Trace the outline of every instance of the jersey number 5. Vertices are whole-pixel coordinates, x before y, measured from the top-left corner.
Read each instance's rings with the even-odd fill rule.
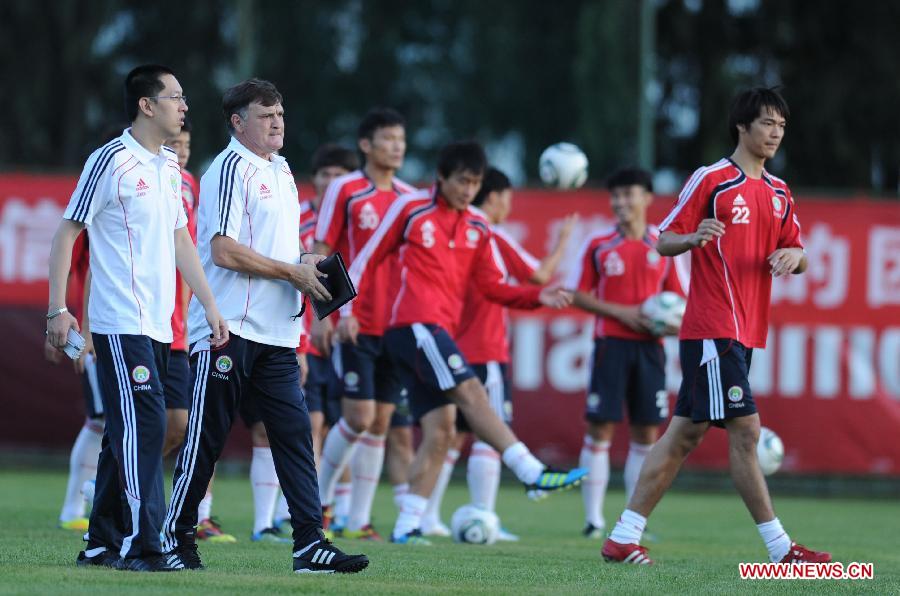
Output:
[[[738,206],[732,208],[732,212],[733,216],[732,223],[735,224],[749,224],[749,218],[750,212],[749,207],[743,206],[744,207]]]

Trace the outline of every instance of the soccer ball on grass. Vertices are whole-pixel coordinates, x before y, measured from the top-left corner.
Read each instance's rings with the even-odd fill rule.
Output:
[[[499,533],[499,518],[495,513],[468,503],[454,512],[451,519],[451,530],[454,541],[464,543],[490,545],[496,541]]]

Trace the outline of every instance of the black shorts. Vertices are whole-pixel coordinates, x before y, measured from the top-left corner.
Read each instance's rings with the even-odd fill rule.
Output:
[[[380,336],[359,334],[356,345],[350,342],[340,344],[340,377],[343,382],[343,395],[349,399],[375,400],[380,402],[397,404],[400,400],[402,387],[394,366],[385,348],[384,338]]]
[[[191,392],[193,384],[191,378],[189,358],[187,352],[182,350],[172,350],[169,357],[167,378],[164,387],[166,409],[184,409],[189,410],[191,405]]]
[[[512,421],[512,406],[511,393],[507,363],[492,361],[487,363],[470,365],[486,390],[491,407],[501,420],[508,424]],[[457,411],[456,427],[459,432],[471,432],[471,428],[462,413]]]
[[[325,419],[325,423],[331,427],[341,417],[341,405],[340,401],[342,392],[341,383],[339,378],[330,359],[322,356],[307,354],[308,373],[304,389],[309,412],[323,412]]]
[[[445,393],[468,379],[473,378],[475,374],[446,330],[437,325],[416,323],[410,326],[399,327],[388,330],[384,337],[388,352],[399,375],[401,385],[409,390],[410,408],[413,417],[416,421],[432,410],[452,404]]]
[[[732,339],[717,339],[713,340],[680,340],[680,357],[683,379],[674,412],[676,416],[689,417],[695,422],[709,421],[722,428],[725,419],[755,414],[757,410],[751,392],[748,379],[753,350]]]
[[[96,359],[92,354],[85,356],[85,372],[81,375],[83,395],[85,402],[85,411],[87,419],[102,419],[104,416],[104,410],[99,381],[97,377]]]
[[[668,395],[665,389],[665,354],[662,344],[655,340],[636,340],[612,337],[599,337],[595,339],[594,361],[589,388],[585,417],[588,421],[596,423],[622,421],[625,407],[627,407],[629,423],[635,425],[658,425],[668,418]]]

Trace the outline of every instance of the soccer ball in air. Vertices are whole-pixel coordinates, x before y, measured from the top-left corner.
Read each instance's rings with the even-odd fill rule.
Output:
[[[757,447],[757,453],[760,467],[763,474],[767,476],[776,472],[780,467],[783,461],[784,455],[784,446],[782,441],[776,433],[767,427],[761,427],[759,439]]]
[[[663,334],[667,326],[680,327],[686,307],[686,302],[684,298],[675,292],[665,291],[647,298],[641,306],[641,312],[651,323],[651,332],[655,335],[659,336]]]
[[[582,150],[572,143],[560,142],[547,147],[540,156],[539,163],[539,174],[541,179],[546,186],[562,189],[573,189],[581,187],[587,181],[588,171],[588,159]]]
[[[496,541],[499,533],[499,518],[494,512],[469,504],[461,507],[454,512],[451,519],[451,530],[454,541],[464,543],[490,545]]]

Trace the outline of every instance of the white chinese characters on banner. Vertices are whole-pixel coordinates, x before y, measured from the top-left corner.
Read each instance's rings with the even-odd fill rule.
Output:
[[[5,283],[28,283],[48,280],[49,257],[53,236],[63,215],[63,208],[53,199],[42,199],[31,205],[19,198],[9,198],[4,202],[0,218],[0,279]]]
[[[833,233],[830,225],[823,223],[815,223],[810,228],[804,239],[809,265],[805,275],[791,275],[773,279],[772,296],[772,304],[785,303],[803,304],[810,300],[819,308],[828,309],[839,308],[846,300],[849,286],[850,260],[850,242],[848,238]]]
[[[900,227],[872,226],[869,237],[867,300],[870,307],[879,307],[889,305],[900,305]]]

